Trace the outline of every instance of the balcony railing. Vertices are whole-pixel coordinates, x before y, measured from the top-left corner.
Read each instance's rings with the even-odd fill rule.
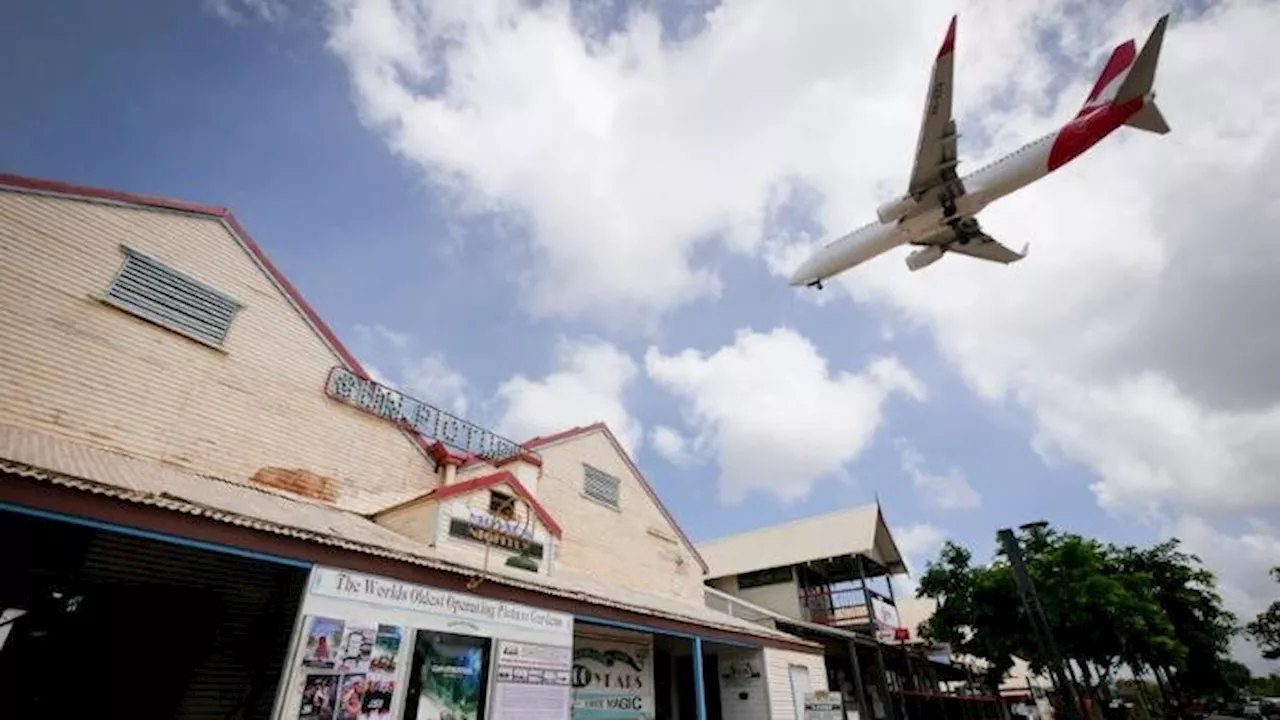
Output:
[[[710,587],[704,587],[705,603],[709,608],[732,616],[768,627],[772,627],[772,622],[777,619],[786,619],[782,615],[745,601],[723,592]]]
[[[889,602],[873,590],[856,587],[834,589],[829,587],[800,588],[799,595],[800,605],[807,621],[820,624],[851,629],[870,629],[873,625],[873,617],[870,606],[870,598],[874,597]]]

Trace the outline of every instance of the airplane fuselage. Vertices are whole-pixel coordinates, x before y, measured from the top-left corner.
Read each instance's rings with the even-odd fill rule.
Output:
[[[1149,101],[1150,97],[1139,97],[1123,104],[1102,104],[1080,115],[1057,131],[1044,136],[960,179],[964,192],[955,199],[953,209],[934,203],[921,207],[892,222],[875,221],[834,241],[817,252],[795,271],[790,281],[791,285],[815,285],[899,246],[917,243],[947,231],[954,218],[975,215],[988,205],[1046,176],[1082,154],[1120,127]]]

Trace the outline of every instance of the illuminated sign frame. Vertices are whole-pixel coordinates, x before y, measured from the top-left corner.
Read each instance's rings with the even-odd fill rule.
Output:
[[[326,384],[326,396],[355,408],[388,420],[423,436],[437,440],[450,447],[491,462],[499,462],[517,455],[523,450],[519,444],[412,397],[368,379],[362,378],[352,371],[342,366],[336,366],[330,371]]]
[[[508,551],[525,554],[534,559],[543,559],[544,549],[542,544],[493,527],[488,527],[459,518],[450,518],[448,531],[450,536],[471,541],[493,545]]]

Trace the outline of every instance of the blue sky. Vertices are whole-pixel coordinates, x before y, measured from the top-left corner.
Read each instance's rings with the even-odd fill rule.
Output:
[[[234,3],[244,18],[232,23],[209,3],[138,0],[127,3],[18,1],[0,28],[0,83],[8,89],[0,115],[0,167],[7,171],[228,206],[355,352],[397,383],[415,387],[408,368],[433,353],[464,381],[467,415],[484,425],[538,429],[536,406],[513,412],[514,395],[498,389],[514,375],[538,383],[557,370],[557,347],[586,341],[606,343],[636,364],[614,398],[637,428],[636,458],[686,529],[697,540],[881,498],[892,525],[908,534],[918,567],[944,536],[988,552],[995,529],[1045,517],[1061,527],[1121,542],[1149,542],[1168,534],[1197,535],[1200,550],[1231,542],[1253,554],[1250,563],[1224,567],[1239,607],[1257,606],[1268,587],[1251,579],[1275,547],[1276,494],[1255,488],[1246,510],[1176,480],[1181,467],[1195,467],[1209,487],[1230,487],[1247,470],[1178,457],[1165,462],[1155,448],[1180,447],[1178,430],[1157,434],[1159,408],[1123,424],[1118,419],[1148,396],[1120,382],[1163,368],[1115,363],[1132,355],[1118,339],[1094,357],[1075,357],[1099,329],[1086,313],[1097,272],[1065,264],[1063,249],[1099,232],[1061,209],[1065,197],[1102,208],[1095,181],[1115,174],[1111,162],[1158,168],[1151,140],[1124,138],[1111,153],[1006,203],[1018,206],[992,219],[1045,247],[1044,276],[1011,280],[970,268],[908,275],[896,256],[814,300],[778,276],[779,238],[800,246],[868,215],[905,178],[928,64],[954,3],[934,2],[915,20],[869,16],[896,45],[879,56],[851,41],[847,73],[825,79],[849,91],[823,112],[848,113],[848,132],[805,124],[772,135],[752,125],[751,101],[800,81],[762,77],[777,66],[824,77],[823,64],[806,65],[802,43],[765,40],[738,96],[734,75],[713,76],[705,103],[729,102],[727,135],[744,126],[742,143],[715,157],[734,168],[752,153],[773,158],[764,171],[748,163],[733,175],[766,177],[723,202],[664,143],[698,121],[692,116],[660,117],[668,135],[637,135],[671,166],[667,179],[610,195],[646,171],[611,176],[590,158],[573,161],[605,178],[579,189],[581,200],[521,182],[528,170],[481,155],[482,149],[431,140],[449,130],[397,106],[385,86],[359,85],[360,72],[392,55],[376,34],[354,34],[340,47],[342,20],[317,4]],[[865,447],[816,478],[803,498],[785,501],[788,468],[776,467],[775,489],[757,488],[735,503],[722,498],[733,417],[697,414],[695,400],[656,380],[645,352],[715,354],[748,329],[763,334],[785,327],[811,342],[830,373],[861,377],[872,357],[893,356],[928,391],[922,400],[887,392]],[[979,158],[1044,131],[1078,104],[1104,53],[1124,36],[1144,33],[1155,13],[1053,21],[1053,2],[1014,23],[962,7],[956,104],[965,158]],[[550,81],[532,75],[526,82],[589,83],[565,105],[544,108],[512,88],[510,109],[461,84],[463,67],[478,75],[528,44],[564,39],[550,29],[486,47],[471,34],[451,35],[460,53],[428,70],[407,61],[389,84],[428,99],[446,91],[477,114],[475,134],[500,145],[520,120],[555,139],[559,118],[570,128],[592,126],[587,100],[645,80],[677,95],[687,89],[653,67],[684,61],[702,46],[734,48],[732,12],[713,23],[693,4],[658,4],[665,40],[650,45],[616,2],[590,15],[578,4],[579,26],[603,45]],[[570,311],[539,305],[537,272],[567,258],[554,228],[579,201],[589,244],[631,243],[615,235],[654,221],[654,242],[666,242],[645,191],[695,220],[669,227],[706,229],[716,240],[679,245],[674,255],[637,255],[637,269],[602,267],[603,279],[567,265],[565,287],[632,288],[613,305],[579,301]],[[716,275],[718,292],[692,290],[680,303],[644,295],[642,276],[671,259]],[[760,187],[784,187],[790,178],[813,188],[742,245],[726,239],[762,205],[741,199]],[[981,499],[976,507],[938,508],[904,463],[903,440],[916,450],[926,475],[960,474]],[[819,426],[840,408],[772,407],[772,417],[742,431],[760,432]],[[671,462],[648,439],[659,424],[701,444],[693,462]],[[1204,43],[1228,32],[1232,18],[1197,7],[1183,19]],[[1109,284],[1098,278],[1096,296],[1158,284],[1159,268]],[[1176,192],[1127,187],[1110,192],[1138,208]],[[637,70],[597,62],[626,43]],[[1173,102],[1190,137],[1196,109],[1174,91]],[[1207,399],[1188,423],[1226,422]],[[545,422],[608,420],[559,408]],[[582,175],[568,162],[549,169],[548,184]],[[583,134],[603,154],[628,139]],[[794,148],[773,154],[758,146],[762,138]],[[458,212],[463,200],[504,212]],[[764,110],[759,124],[796,120]],[[822,140],[813,150],[795,138],[805,131]],[[247,7],[286,8],[268,20]],[[390,329],[400,344],[380,340],[375,326]],[[1060,321],[1055,329],[1029,323],[1045,315]],[[1224,438],[1222,453],[1252,454]],[[554,167],[571,152],[538,157]],[[1151,513],[1127,514],[1149,496]],[[810,103],[817,84],[790,100]],[[1113,383],[1098,368],[1124,368]],[[666,197],[663,183],[690,186]],[[1142,317],[1126,329],[1139,338]],[[973,321],[991,308],[997,320]],[[693,133],[697,150],[712,143]]]

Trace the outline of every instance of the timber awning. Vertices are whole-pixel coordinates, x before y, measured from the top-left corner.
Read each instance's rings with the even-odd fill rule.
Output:
[[[868,559],[891,574],[907,573],[904,560],[885,521],[879,503],[873,503],[784,523],[726,537],[700,544],[698,548],[709,566],[708,579],[740,575],[749,572],[857,556]]]

